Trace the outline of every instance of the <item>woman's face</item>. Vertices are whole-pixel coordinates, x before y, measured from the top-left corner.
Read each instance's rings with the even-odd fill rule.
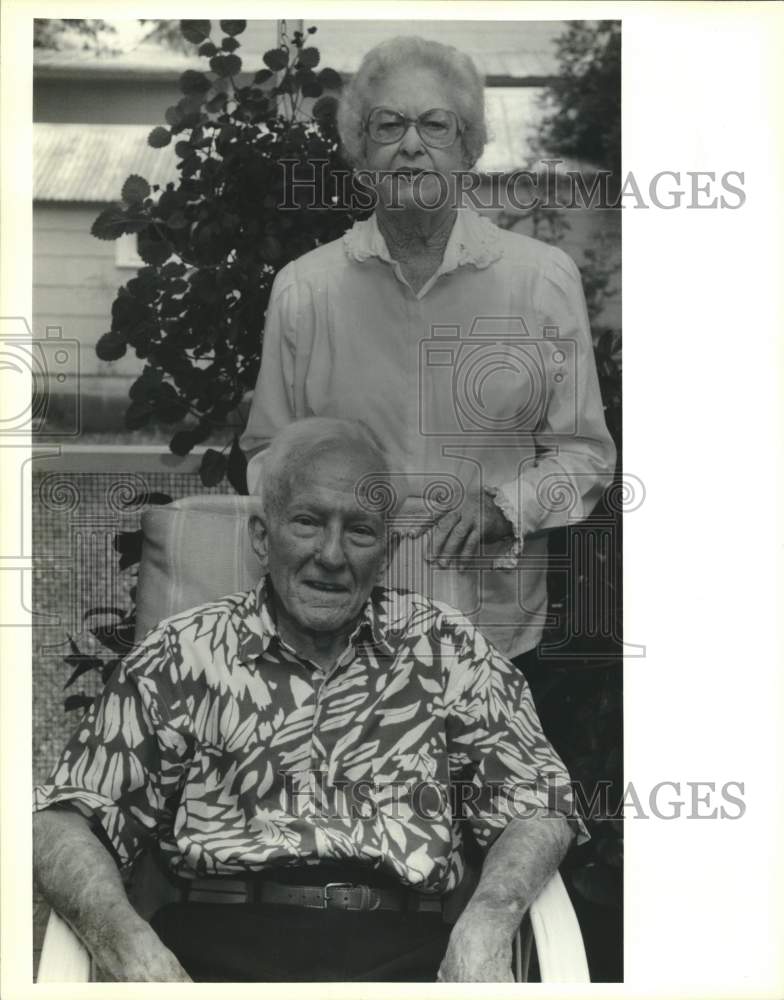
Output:
[[[450,200],[454,189],[453,172],[467,169],[461,135],[457,136],[453,144],[445,149],[426,145],[413,125],[409,125],[401,140],[388,144],[375,143],[366,133],[364,167],[368,170],[390,172],[377,187],[380,202],[387,206],[397,204],[403,208],[442,207],[447,190]],[[383,107],[402,113],[406,118],[415,119],[424,112],[437,108],[458,112],[445,81],[430,69],[405,67],[388,75],[368,92],[365,108],[365,121],[372,108]],[[436,175],[445,179],[446,185]]]

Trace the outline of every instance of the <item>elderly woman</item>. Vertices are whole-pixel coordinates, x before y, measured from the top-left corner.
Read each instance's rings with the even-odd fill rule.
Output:
[[[253,489],[260,465],[253,458],[285,423],[310,415],[360,418],[383,440],[409,501],[403,523],[411,535],[423,534],[432,574],[413,573],[413,589],[428,589],[468,613],[503,653],[514,658],[538,646],[546,616],[546,530],[588,515],[614,468],[615,450],[605,424],[580,276],[572,260],[558,248],[500,229],[459,203],[460,180],[478,161],[486,141],[482,80],[470,59],[453,48],[415,37],[398,37],[369,51],[343,97],[337,122],[345,149],[355,168],[372,172],[378,201],[372,218],[355,224],[343,238],[304,255],[280,270],[268,307],[261,369],[242,446],[251,457],[248,481]]]

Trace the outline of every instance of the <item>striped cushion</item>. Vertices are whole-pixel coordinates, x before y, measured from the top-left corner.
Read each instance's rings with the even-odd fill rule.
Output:
[[[182,498],[164,506],[149,508],[142,516],[143,546],[138,585],[136,634],[139,638],[164,618],[189,608],[254,586],[263,575],[263,565],[251,547],[248,523],[251,514],[258,511],[259,498],[255,496],[221,495],[205,495]]]
[[[253,587],[263,575],[264,567],[251,547],[248,524],[250,516],[259,510],[259,496],[219,495],[196,495],[177,500],[168,505],[148,509],[142,516],[143,546],[138,585],[136,637],[140,638],[163,618],[212,600]],[[425,536],[414,539],[404,537],[396,549],[384,581],[388,585],[421,593],[469,613],[474,612],[477,598],[477,572],[459,573],[451,569],[441,569],[424,559],[430,542]]]

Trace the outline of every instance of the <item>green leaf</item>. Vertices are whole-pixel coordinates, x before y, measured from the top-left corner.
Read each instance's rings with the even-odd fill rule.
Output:
[[[325,90],[339,90],[343,87],[343,82],[340,74],[333,69],[326,67],[317,73],[317,79]]]
[[[143,177],[133,174],[127,178],[122,188],[121,194],[122,200],[128,204],[138,204],[151,195],[151,190],[149,184]]]
[[[298,65],[305,68],[313,68],[318,65],[320,58],[320,53],[318,49],[314,47],[312,48],[303,48],[299,54]]]
[[[175,210],[166,220],[166,225],[171,229],[177,230],[186,228],[190,223],[184,213],[180,210]]]
[[[270,69],[262,69],[255,74],[254,79],[254,83],[258,84],[262,84],[266,82],[271,79],[274,75]]]
[[[227,459],[223,454],[213,449],[207,449],[203,456],[199,472],[201,480],[203,485],[209,487],[217,486],[223,479],[227,469]]]
[[[92,704],[94,699],[83,693],[68,696],[64,701],[64,708],[66,712],[81,709],[88,709]]]
[[[149,133],[147,141],[150,146],[154,148],[162,148],[170,144],[171,140],[171,134],[169,130],[161,126],[157,126]]]
[[[126,341],[122,334],[116,331],[111,331],[102,335],[97,342],[95,348],[96,354],[100,360],[108,362],[117,361],[125,355],[127,348]]]
[[[192,431],[186,430],[179,430],[172,437],[169,444],[169,448],[172,454],[183,457],[189,454],[197,442]]]
[[[121,624],[95,628],[90,630],[91,634],[105,647],[115,653],[123,655],[129,652],[134,647],[134,624],[130,622]],[[121,568],[125,568],[120,562]]]
[[[224,78],[238,74],[242,68],[242,60],[237,56],[233,54],[219,55],[214,56],[210,61],[210,65],[212,69],[218,77]]]
[[[193,44],[199,44],[204,41],[209,37],[211,30],[211,21],[207,20],[180,20],[180,30],[185,39]]]
[[[227,37],[222,39],[221,43],[221,47],[223,51],[231,53],[240,47],[240,43],[233,37]]]
[[[124,417],[125,427],[129,430],[136,430],[147,425],[154,412],[154,407],[148,400],[141,400],[139,401],[133,401],[126,410]],[[121,569],[126,567],[121,564]]]
[[[230,484],[236,492],[241,495],[248,495],[248,490],[246,473],[247,469],[247,459],[239,444],[239,439],[236,434],[233,439],[228,459],[227,468],[227,477]]]
[[[247,21],[243,20],[220,20],[220,29],[226,34],[230,36],[235,36],[245,32],[247,25]]]
[[[164,116],[167,123],[174,128],[178,127],[184,120],[185,116],[180,108],[176,106],[171,106],[166,109]]]
[[[264,54],[263,59],[264,64],[271,70],[277,72],[286,68],[288,64],[288,55],[285,50],[277,48],[269,50]]]
[[[211,113],[215,113],[224,109],[227,102],[228,96],[225,92],[220,91],[211,98],[205,106],[207,111]],[[208,145],[211,141],[209,137],[205,137],[202,143]]]
[[[259,254],[263,261],[271,264],[277,262],[280,258],[282,254],[282,247],[279,240],[274,237],[268,236],[264,236],[260,243],[259,250]]]
[[[91,228],[91,235],[101,240],[115,240],[125,233],[127,218],[121,207],[117,205],[113,205],[101,212],[95,220]]]
[[[163,264],[172,255],[172,246],[167,240],[145,237],[140,235],[138,241],[138,252],[140,257],[148,264],[155,266]]]
[[[219,51],[215,44],[210,41],[207,41],[199,47],[198,52],[199,55],[205,57],[211,57]]]
[[[324,96],[317,101],[313,107],[313,117],[319,121],[329,121],[334,119],[337,113],[338,102],[333,96]]]
[[[139,561],[141,557],[143,534],[141,528],[133,531],[120,531],[114,536],[113,545],[115,551],[119,553],[121,557],[121,564],[120,568],[122,569]]]
[[[179,83],[180,89],[185,95],[206,93],[211,87],[212,83],[204,73],[193,70],[186,70],[180,77]]]
[[[316,81],[309,80],[302,83],[301,90],[303,97],[310,98],[319,98],[323,93],[323,87]]]
[[[101,658],[85,654],[80,654],[76,656],[65,657],[65,662],[75,668],[64,685],[64,690],[69,687],[81,676],[85,673],[91,670],[101,671],[104,662]]]

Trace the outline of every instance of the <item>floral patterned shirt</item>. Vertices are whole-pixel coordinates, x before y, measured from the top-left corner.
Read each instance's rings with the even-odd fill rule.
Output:
[[[118,668],[71,738],[47,784],[35,788],[35,809],[67,803],[100,825],[122,868],[131,864],[149,838],[156,839],[171,871],[184,877],[255,872],[281,866],[350,861],[374,867],[423,892],[445,892],[457,886],[464,872],[463,837],[470,836],[485,849],[514,816],[565,813],[581,840],[588,839],[582,822],[574,815],[568,773],[543,734],[525,679],[461,614],[408,592],[375,588],[343,654],[328,672],[296,654],[279,636],[264,582],[255,590],[226,597],[169,618],[151,631]]]

